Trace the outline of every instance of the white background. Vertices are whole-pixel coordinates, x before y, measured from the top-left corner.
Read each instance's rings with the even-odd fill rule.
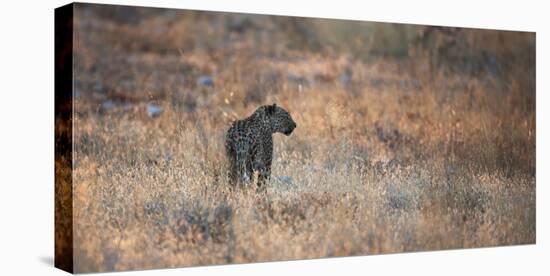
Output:
[[[124,272],[139,275],[217,275],[221,273],[229,275],[280,275],[293,274],[350,275],[379,274],[466,275],[470,274],[501,275],[550,275],[550,251],[548,227],[549,215],[548,208],[549,190],[544,187],[550,179],[548,158],[550,141],[546,122],[550,115],[548,89],[550,36],[550,8],[545,6],[545,1],[472,1],[468,0],[442,1],[409,1],[379,0],[370,2],[341,0],[317,1],[284,0],[270,1],[239,0],[161,1],[112,1],[96,1],[97,2],[164,7],[321,17],[391,22],[477,27],[533,31],[537,32],[537,239],[537,245],[372,256],[269,263],[158,270],[139,272]],[[54,8],[69,2],[65,1],[20,1],[12,3],[2,0],[0,11],[0,190],[0,275],[24,274],[29,275],[60,275],[65,273],[53,267],[54,132],[54,63]]]

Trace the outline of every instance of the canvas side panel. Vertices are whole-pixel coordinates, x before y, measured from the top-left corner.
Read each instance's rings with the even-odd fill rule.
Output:
[[[55,262],[55,267],[69,272],[73,272],[73,225],[72,170],[73,159],[72,155],[73,107],[73,29],[73,3],[65,6],[55,9]]]

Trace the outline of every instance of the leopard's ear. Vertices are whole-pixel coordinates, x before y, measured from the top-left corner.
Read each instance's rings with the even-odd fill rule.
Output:
[[[272,104],[274,105],[268,105],[266,109],[266,113],[269,115],[271,115],[275,112],[276,108],[276,104]]]

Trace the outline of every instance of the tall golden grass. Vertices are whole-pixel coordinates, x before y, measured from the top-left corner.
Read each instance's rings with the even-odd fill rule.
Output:
[[[398,27],[377,23],[348,23],[358,30],[373,30],[379,34],[406,33],[406,39],[395,39],[394,43],[408,43],[407,58],[376,54],[380,48],[366,40],[345,47],[350,37],[332,38],[329,30],[342,30],[328,21],[205,13],[173,12],[167,10],[115,9],[112,15],[99,8],[83,5],[76,10],[76,35],[73,200],[75,270],[80,272],[122,270],[299,259],[535,243],[535,118],[534,61],[516,62],[517,68],[509,66],[506,59],[517,61],[522,53],[495,47],[487,64],[476,52],[460,57],[460,68],[451,68],[453,52],[417,51],[409,37],[421,31],[422,27]],[[259,105],[275,102],[290,111],[298,126],[290,137],[275,135],[272,177],[265,193],[257,193],[254,188],[231,189],[227,179],[224,134],[232,120],[248,116]],[[506,46],[510,39],[532,46],[532,34],[471,30],[444,39],[483,41],[486,33],[503,39]],[[161,106],[163,113],[153,118],[147,115],[147,104]],[[200,74],[213,77],[214,86],[197,84]],[[427,66],[432,59],[440,60],[443,65]],[[492,73],[492,58],[498,64]],[[437,45],[427,42],[430,50]]]

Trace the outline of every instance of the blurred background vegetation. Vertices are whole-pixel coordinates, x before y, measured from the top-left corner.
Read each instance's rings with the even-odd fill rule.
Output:
[[[133,90],[129,98],[137,97],[135,86],[140,86],[137,74],[146,74],[150,80],[172,76],[175,87],[143,84],[153,98],[161,98],[174,90],[195,89],[200,76],[212,77],[211,81],[222,85],[227,78],[247,84],[243,89],[248,90],[244,104],[259,104],[272,92],[277,92],[282,79],[304,84],[357,84],[362,81],[385,84],[383,79],[375,79],[355,69],[356,64],[379,64],[379,70],[400,74],[405,78],[410,77],[410,84],[417,87],[426,86],[441,91],[439,96],[449,98],[456,88],[451,87],[440,78],[474,78],[501,94],[511,90],[511,86],[520,87],[528,101],[534,103],[535,33],[386,23],[228,13],[100,5],[89,5],[77,12],[79,20],[78,25],[82,33],[76,51],[82,58],[77,65],[90,75],[105,73],[107,80],[101,80],[104,91],[117,90],[119,95]],[[310,63],[310,69],[294,70],[273,65],[284,63]],[[78,84],[86,90],[93,91],[99,81],[82,78]],[[119,78],[117,63],[134,65]],[[116,73],[118,83],[109,83],[111,73]],[[149,62],[144,65],[140,61],[143,56],[148,56]],[[183,76],[181,80],[175,74]]]
[[[432,63],[436,67],[470,74],[489,73],[504,73],[519,66],[532,66],[535,61],[535,38],[532,32],[490,31],[482,29],[473,29],[419,25],[326,19],[256,15],[252,14],[218,13],[119,6],[92,6],[87,12],[101,17],[116,24],[126,25],[128,28],[137,27],[151,35],[151,39],[140,41],[119,37],[120,46],[133,50],[152,51],[162,53],[177,53],[201,49],[207,51],[227,45],[235,40],[251,39],[251,49],[255,55],[265,55],[282,58],[289,58],[299,53],[306,52],[326,55],[347,54],[350,58],[367,61],[382,57],[417,63]]]

